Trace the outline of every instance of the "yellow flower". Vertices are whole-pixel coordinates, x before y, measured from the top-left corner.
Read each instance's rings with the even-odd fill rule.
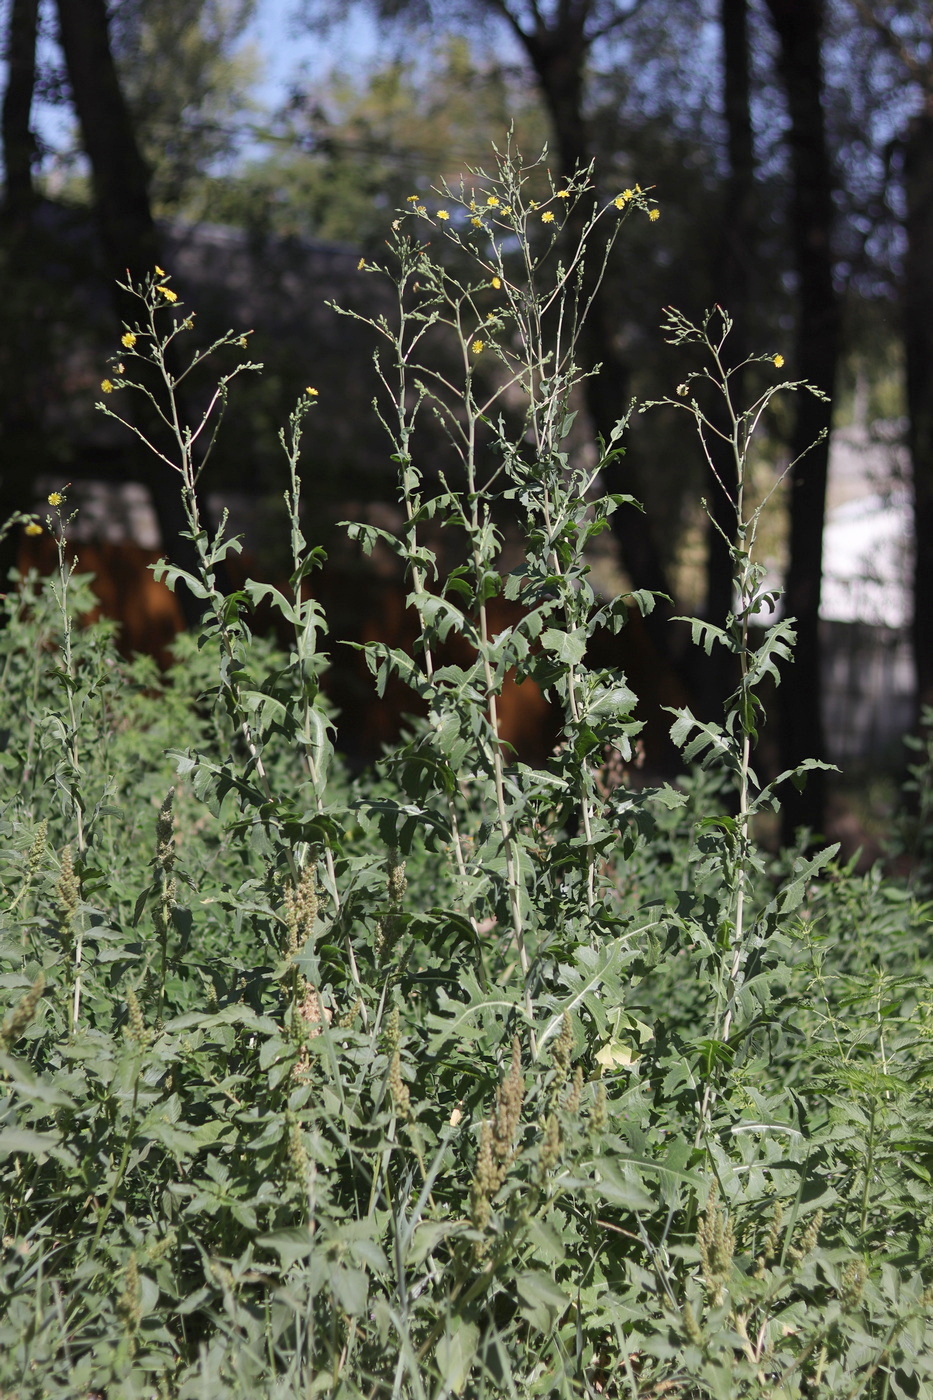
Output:
[[[773,358],[773,363],[775,367],[780,368],[784,366],[785,361],[783,355],[777,353]]]
[[[132,349],[135,345],[138,337],[132,332],[126,332],[121,338],[122,345],[128,349]]]
[[[554,215],[552,211],[547,211],[542,214],[542,223],[550,223],[554,221]]]
[[[157,289],[171,304],[177,301],[177,293],[169,287],[160,284]]]
[[[57,507],[64,503],[65,498],[62,492],[52,491],[47,498],[48,503],[50,506]]]
[[[650,210],[648,216],[650,221],[655,222],[660,218],[660,212],[657,208],[653,208],[655,209]]]
[[[500,202],[497,196],[493,195],[489,195],[486,200],[487,207],[498,207]]]
[[[319,396],[319,391],[315,388],[310,386],[305,388],[305,392],[309,397],[314,398]]]
[[[29,536],[38,536],[43,533],[42,526],[36,522],[32,521],[25,526],[25,533]]]
[[[485,349],[485,342],[481,339],[475,339],[471,346],[472,353],[479,354]]]
[[[358,263],[357,271],[363,271],[365,267],[365,258],[361,257]]]
[[[570,199],[570,190],[564,189],[556,192],[556,197],[560,199]]]
[[[620,195],[615,198],[614,205],[619,209],[623,208],[634,196],[634,191],[630,188],[624,190]]]
[[[156,264],[155,269],[156,275],[161,278],[167,276],[166,271],[157,265]]]
[[[239,338],[237,342],[240,347],[245,349],[248,345],[247,335],[244,335]]]
[[[473,217],[470,222],[472,226],[479,227],[483,227],[481,219],[477,217]]]
[[[416,194],[413,194],[406,197],[406,202],[418,204],[420,196]]]
[[[491,287],[497,290],[501,288],[501,279],[497,276],[493,276],[490,282]]]
[[[436,216],[438,220],[446,221],[449,220],[449,214],[447,210],[442,209],[438,210]]]
[[[101,381],[100,389],[105,394],[109,394],[113,392],[114,386],[111,380],[105,379]],[[50,496],[50,503],[53,503]]]

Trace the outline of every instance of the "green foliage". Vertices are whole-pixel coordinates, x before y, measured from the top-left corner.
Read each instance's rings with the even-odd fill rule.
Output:
[[[204,182],[235,153],[238,142],[235,126],[251,111],[244,94],[256,83],[259,55],[241,43],[243,32],[256,11],[255,0],[164,0],[156,7],[137,0],[122,0],[114,7],[111,25],[115,56],[133,118],[136,135],[151,174],[151,201],[157,214],[203,212]]]
[[[319,557],[304,541],[299,468],[301,437],[316,397],[306,393],[283,432],[292,566],[288,585],[220,593],[216,567],[237,542],[202,528],[195,488],[230,385],[244,344],[231,332],[211,349],[221,371],[216,399],[190,428],[173,411],[189,320],[161,272],[134,289],[140,309],[107,381],[105,409],[132,429],[129,395],[145,392],[167,423],[198,572],[159,567],[203,602],[201,631],[180,644],[172,672],[118,659],[105,625],[78,626],[87,584],[71,571],[65,493],[52,501],[61,568],[49,583],[31,577],[5,595],[0,657],[7,704],[0,761],[0,1241],[0,1389],[17,1397],[198,1397],[580,1395],[719,1397],[916,1397],[932,1395],[929,911],[921,890],[837,866],[833,850],[767,859],[752,839],[755,815],[780,797],[752,768],[763,685],[793,654],[792,624],[778,620],[753,647],[749,622],[771,608],[753,552],[762,509],[743,502],[750,441],[778,383],[748,409],[733,405],[720,355],[729,324],[717,311],[698,326],[672,312],[667,331],[695,359],[674,399],[708,440],[704,392],[723,395],[742,487],[735,504],[736,607],[723,630],[696,625],[698,644],[726,646],[736,659],[737,687],[720,725],[675,713],[672,733],[696,768],[681,784],[646,790],[626,778],[641,719],[624,675],[587,662],[595,627],[620,627],[652,598],[601,599],[588,578],[587,543],[628,500],[599,494],[600,466],[623,448],[625,421],[595,456],[572,451],[569,431],[581,383],[575,349],[586,310],[580,270],[597,222],[611,241],[653,208],[638,189],[598,207],[585,172],[559,188],[512,155],[399,215],[388,250],[398,307],[375,321],[383,421],[397,466],[404,526],[395,537],[351,525],[364,547],[388,546],[404,565],[421,635],[413,656],[374,643],[366,649],[377,687],[400,677],[428,710],[377,770],[353,782],[341,771],[324,694],[326,622],[311,590]],[[517,762],[497,739],[497,702],[511,670],[552,697],[563,722],[558,747],[540,770]],[[445,425],[455,465],[440,475],[422,455],[423,420]],[[270,604],[290,640],[283,651],[253,634],[251,609]],[[451,630],[470,641],[469,658],[454,666],[437,649]],[[573,203],[588,211],[576,246],[560,238]],[[490,603],[519,603],[514,622],[493,632]],[[521,558],[502,549],[505,518],[527,544]],[[442,567],[438,539],[456,540],[454,567]]]
[[[488,149],[488,133],[514,123],[529,145],[540,144],[546,124],[539,104],[512,72],[493,56],[483,57],[463,34],[439,39],[421,36],[395,59],[348,72],[333,69],[315,84],[314,93],[295,100],[266,133],[265,150],[235,172],[219,175],[206,187],[203,196],[210,218],[250,229],[256,235],[305,236],[345,242],[354,247],[379,248],[392,210],[413,190],[426,190],[439,171],[453,175]]]

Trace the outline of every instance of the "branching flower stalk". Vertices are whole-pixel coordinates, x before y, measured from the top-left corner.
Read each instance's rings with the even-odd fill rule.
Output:
[[[723,352],[733,322],[718,306],[698,326],[673,308],[666,312],[665,331],[671,344],[699,344],[707,362],[677,387],[677,397],[662,402],[687,411],[693,418],[705,458],[718,488],[726,493],[736,518],[734,538],[724,537],[732,559],[735,602],[724,628],[693,618],[694,641],[709,651],[719,644],[735,655],[739,673],[738,686],[727,702],[725,726],[703,725],[688,710],[678,711],[671,737],[684,746],[687,761],[705,753],[704,760],[727,766],[736,785],[737,816],[718,819],[724,833],[723,876],[732,904],[726,911],[729,933],[723,977],[717,977],[717,1003],[714,1042],[725,1050],[732,1032],[749,949],[748,902],[753,871],[752,821],[757,812],[774,803],[776,784],[815,765],[812,760],[794,773],[783,773],[774,784],[760,787],[750,762],[763,707],[757,690],[766,673],[779,682],[778,660],[788,660],[793,642],[792,620],[784,619],[772,624],[757,650],[751,646],[750,628],[755,617],[774,611],[779,594],[763,588],[764,568],[754,558],[762,512],[795,463],[788,464],[758,504],[749,509],[752,442],[773,397],[783,390],[804,388],[816,394],[821,392],[801,382],[770,383],[745,411],[734,403],[731,380],[749,365],[784,366],[782,355],[750,357],[734,369],[727,368]],[[697,1145],[706,1135],[716,1094],[716,1077],[707,1074],[699,1108]],[[725,443],[735,466],[736,492],[733,497],[717,469],[712,439]],[[712,393],[726,414],[723,428],[701,402]]]
[[[473,172],[478,185],[436,191],[445,205],[433,217],[419,200],[393,226],[399,308],[397,329],[384,316],[368,321],[391,346],[393,365],[376,364],[393,413],[379,413],[395,448],[405,522],[403,543],[365,526],[353,531],[370,548],[380,536],[406,564],[422,629],[423,674],[419,677],[382,647],[377,665],[392,665],[427,699],[438,730],[462,725],[446,667],[436,674],[431,645],[454,627],[474,647],[484,718],[472,731],[479,770],[487,776],[512,940],[527,993],[532,968],[526,931],[521,828],[528,803],[507,774],[499,722],[499,699],[508,667],[523,667],[544,620],[554,614],[570,634],[565,643],[552,628],[547,642],[561,653],[555,680],[572,734],[584,728],[586,705],[581,664],[595,609],[583,556],[591,498],[602,463],[573,466],[562,444],[572,421],[570,398],[584,377],[574,358],[580,329],[621,223],[618,214],[647,206],[643,192],[629,191],[592,213],[564,262],[557,255],[568,206],[593,195],[589,171],[556,192],[540,161],[527,168],[506,151],[493,174]],[[417,415],[427,405],[441,424],[463,477],[458,490],[441,471],[437,495],[426,498],[412,443]],[[418,526],[429,515],[439,516],[466,538],[467,565],[453,570],[440,599],[426,589],[435,557],[418,544]],[[595,776],[591,763],[566,762],[566,784],[576,792],[585,848],[584,904],[590,913],[597,907],[597,857],[594,844]],[[506,581],[498,573],[501,539],[493,513],[494,502],[520,501],[535,558]],[[493,633],[488,601],[503,592],[529,610],[529,620]],[[597,275],[583,288],[587,244],[598,221],[612,214],[616,222],[603,244]],[[455,352],[453,363],[427,351],[445,330]],[[468,874],[451,801],[453,844],[462,881]],[[424,231],[441,234],[447,248],[439,255],[421,239]],[[544,201],[529,198],[529,182],[539,183]]]
[[[156,579],[164,577],[172,588],[180,581],[209,606],[224,656],[221,692],[238,727],[266,802],[274,807],[275,801],[263,759],[261,742],[250,719],[238,678],[238,631],[230,622],[223,592],[217,587],[216,568],[236,542],[225,541],[226,511],[212,542],[202,520],[197,485],[216,443],[232,381],[245,372],[261,369],[259,364],[244,361],[220,377],[194,428],[182,422],[178,392],[183,383],[205,359],[226,347],[247,348],[247,336],[229,332],[215,340],[205,351],[195,351],[184,369],[176,373],[172,363],[179,338],[193,328],[193,318],[175,319],[168,334],[162,334],[157,318],[167,305],[175,309],[178,299],[165,272],[158,268],[139,285],[119,283],[120,288],[142,303],[143,321],[126,330],[122,338],[125,356],[154,365],[165,396],[125,376],[123,360],[116,362],[114,378],[102,380],[101,389],[108,396],[116,390],[133,388],[142,394],[175,443],[173,455],[161,450],[150,433],[103,402],[97,406],[123,425],[181,479],[181,496],[191,538],[198,557],[198,579],[173,566],[162,563],[156,571]],[[299,875],[291,849],[286,849],[286,858],[293,881]]]
[[[64,517],[62,509],[66,502],[65,489],[49,494],[48,503],[55,512],[55,520],[47,516],[47,528],[55,536],[58,560],[58,573],[53,588],[61,619],[62,682],[65,693],[68,719],[63,736],[68,775],[66,783],[75,823],[75,839],[79,857],[84,857],[87,847],[84,805],[80,785],[82,771],[79,744],[79,718],[76,696],[78,688],[73,651],[73,623],[69,601],[69,589],[76,561],[67,559],[67,528],[75,516]],[[79,1019],[82,993],[82,970],[84,935],[84,917],[79,917],[76,903],[69,922],[73,933],[73,980],[70,1011],[70,1023],[72,1034],[76,1031]],[[70,849],[67,862],[70,868]]]
[[[319,605],[312,597],[304,597],[303,581],[320,560],[320,551],[308,551],[300,520],[301,484],[298,468],[304,419],[318,399],[317,391],[309,387],[290,416],[287,431],[279,434],[289,468],[289,486],[284,496],[289,518],[292,565],[290,584],[292,592],[291,619],[294,631],[296,665],[301,703],[299,731],[302,757],[313,791],[315,807],[320,817],[324,815],[326,774],[322,756],[327,755],[322,717],[314,702],[317,686],[317,635],[323,621]],[[332,848],[325,842],[323,852],[328,888],[338,919],[342,909]],[[353,981],[360,986],[360,975],[350,933],[345,930],[345,945]],[[367,1019],[365,1004],[361,1003],[364,1026]]]
[[[373,357],[377,376],[386,391],[389,408],[384,411],[378,400],[374,404],[376,415],[394,446],[404,521],[403,556],[411,580],[414,604],[418,619],[425,673],[429,685],[433,685],[435,666],[430,628],[424,605],[429,575],[436,574],[436,561],[431,551],[419,543],[416,524],[423,507],[422,479],[411,451],[413,431],[425,396],[424,386],[411,380],[410,365],[420,342],[439,318],[436,309],[410,312],[407,295],[410,285],[421,275],[430,276],[432,269],[422,249],[408,240],[398,240],[400,263],[396,293],[397,327],[384,318],[365,324],[374,325],[390,344],[393,364],[387,368],[378,350]],[[453,794],[448,792],[446,803],[453,849],[461,888],[466,889],[468,875],[460,820]],[[472,908],[467,909],[477,948],[480,940],[479,922]],[[480,956],[477,966],[481,983],[486,984],[485,966]],[[386,414],[395,410],[391,422]]]

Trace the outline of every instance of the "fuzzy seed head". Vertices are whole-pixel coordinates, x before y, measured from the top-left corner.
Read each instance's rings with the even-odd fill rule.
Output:
[[[138,998],[135,989],[129,988],[126,999],[128,1015],[126,1033],[130,1041],[138,1045],[143,1046],[149,1042],[150,1036],[147,1030]]]
[[[389,852],[386,866],[387,874],[387,886],[391,905],[398,905],[402,903],[407,887],[407,881],[405,877],[405,863],[399,859],[398,851],[392,848]]]
[[[339,1028],[346,1029],[352,1026],[356,1020],[362,1008],[362,999],[357,997],[347,1012],[341,1015],[337,1023]]]
[[[309,864],[302,871],[298,885],[287,890],[284,897],[287,942],[286,947],[287,956],[292,959],[299,953],[312,934],[319,907],[315,868]]]
[[[853,1260],[847,1265],[843,1275],[841,1298],[844,1307],[848,1310],[854,1309],[861,1300],[867,1278],[867,1267],[863,1259]]]
[[[562,1018],[560,1031],[554,1042],[552,1053],[555,1093],[567,1081],[574,1041],[572,1020],[570,1014],[565,1012]]]
[[[62,852],[60,873],[57,888],[58,906],[63,933],[67,936],[70,932],[80,901],[80,886],[74,867],[71,846],[66,846]]]
[[[715,1181],[709,1193],[707,1206],[699,1226],[698,1243],[703,1277],[707,1292],[713,1306],[719,1306],[723,1300],[724,1286],[731,1278],[735,1244],[734,1230],[726,1214],[719,1206],[717,1189]]]
[[[161,869],[167,876],[171,872],[176,859],[173,808],[175,789],[170,788],[160,808],[156,828],[157,845],[156,858]]]
[[[394,1006],[386,1019],[383,1034],[385,1047],[390,1054],[398,1050],[400,1043],[400,1018],[398,1006]]]
[[[395,1110],[399,1117],[406,1121],[411,1121],[413,1117],[411,1106],[409,1089],[402,1076],[400,1051],[396,1049],[391,1058],[388,1077],[389,1088]]]
[[[579,1111],[584,1085],[582,1065],[578,1065],[575,1070],[572,1082],[565,1097],[563,1107],[568,1114],[576,1115]]]
[[[127,1333],[133,1337],[138,1330],[142,1319],[141,1296],[137,1259],[135,1250],[130,1253],[124,1273],[124,1288],[116,1303],[116,1310]]]
[[[590,1125],[592,1130],[597,1133],[604,1132],[608,1125],[608,1101],[604,1083],[600,1081],[597,1085],[594,1106],[590,1115]]]
[[[557,1165],[560,1159],[562,1146],[562,1137],[558,1115],[552,1112],[548,1116],[545,1122],[539,1153],[539,1177],[542,1184]]]
[[[683,1319],[684,1331],[688,1339],[694,1346],[703,1347],[703,1336],[690,1302],[686,1300],[683,1310]]]
[[[0,1045],[4,1051],[9,1049],[20,1037],[31,1022],[45,987],[45,974],[40,971],[28,991],[23,995],[15,1008],[0,1028]]]
[[[47,847],[48,819],[42,819],[37,826],[27,859],[26,880],[30,885],[41,867]]]

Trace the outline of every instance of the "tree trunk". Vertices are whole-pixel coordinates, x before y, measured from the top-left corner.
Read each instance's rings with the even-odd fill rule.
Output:
[[[913,639],[917,682],[917,717],[920,721],[924,707],[933,706],[933,96],[924,111],[910,122],[904,143],[903,174],[905,192],[907,245],[904,273],[904,317],[908,414],[908,437],[912,464],[915,540]]]
[[[29,124],[36,79],[36,56],[38,17],[38,0],[13,0],[10,6],[8,34],[6,47],[8,76],[2,111],[2,143],[5,174],[4,201],[4,215],[6,220],[16,221],[29,216],[34,197],[32,165],[37,145]]]
[[[0,405],[0,526],[18,509],[29,508],[23,493],[22,463],[35,461],[40,432],[37,384],[38,369],[48,361],[48,342],[42,297],[36,294],[39,271],[33,218],[34,192],[32,169],[36,146],[30,122],[36,75],[38,0],[11,0],[5,48],[8,74],[0,124],[5,180],[0,218],[0,295],[8,325],[17,325],[16,343],[10,335],[0,347],[0,381],[4,386]],[[0,540],[0,591],[4,590],[18,553],[19,538],[11,534]]]
[[[822,40],[824,0],[766,0],[780,46],[778,62],[790,114],[790,148],[793,185],[791,222],[797,281],[797,311],[793,377],[802,378],[829,396],[834,390],[838,354],[839,308],[833,284],[833,174],[828,150],[823,103]],[[786,614],[796,619],[797,641],[792,669],[785,674],[780,693],[782,767],[789,768],[808,758],[826,757],[821,708],[819,617],[822,570],[822,545],[832,405],[803,390],[797,395],[791,449],[792,453],[789,560],[785,596]],[[820,830],[824,817],[825,783],[817,770],[800,794],[793,787],[784,795],[783,834],[790,841],[798,825]]]
[[[718,303],[730,314],[734,323],[726,349],[729,364],[740,366],[748,355],[751,271],[755,259],[754,170],[753,131],[751,119],[747,0],[720,0],[720,23],[723,52],[723,97],[729,174],[725,185],[719,247],[715,259],[713,292]],[[733,564],[727,541],[735,540],[737,475],[734,453],[728,445],[714,439],[710,444],[720,481],[710,481],[707,499],[712,516],[707,529],[707,579],[706,618],[716,625],[723,626],[734,602]],[[711,717],[721,713],[726,698],[735,688],[738,677],[735,657],[721,648],[714,648],[703,676],[699,705]],[[729,381],[733,404],[739,410],[744,409],[747,377],[739,368]],[[722,431],[732,431],[723,405],[715,421]]]
[[[546,32],[522,33],[553,128],[564,179],[589,165],[591,157],[583,113],[583,80],[586,51],[581,16],[571,16],[569,22]],[[595,433],[608,443],[613,429],[626,410],[630,396],[630,370],[615,345],[611,329],[614,317],[603,287],[595,286],[595,272],[601,260],[595,247],[585,270],[583,294],[590,306],[580,339],[581,362],[586,371],[600,365],[599,373],[590,375],[585,382],[586,404]],[[673,598],[671,586],[648,520],[633,508],[622,508],[611,516],[612,529],[633,587]],[[658,655],[658,666],[669,674],[670,692],[686,699],[686,690],[674,658],[673,605],[662,597],[644,623]],[[640,501],[646,499],[638,466],[630,451],[612,461],[602,473],[607,492],[631,494]],[[587,213],[580,207],[569,214],[567,232],[575,246]],[[587,285],[587,271],[594,280]]]

